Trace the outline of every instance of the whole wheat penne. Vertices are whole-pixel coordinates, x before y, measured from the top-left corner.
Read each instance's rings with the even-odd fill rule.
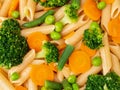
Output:
[[[40,11],[44,9],[44,7],[40,5],[40,4],[39,2],[36,6],[36,11]]]
[[[84,73],[78,76],[77,80],[77,84],[81,86],[82,86],[86,83],[87,79],[88,76],[92,74],[96,74],[100,72],[102,70],[102,66],[97,66],[99,67],[92,66],[91,69]]]
[[[53,25],[42,25],[44,26],[40,26],[32,28],[25,29],[21,30],[21,35],[25,37],[26,37],[30,34],[34,32],[41,32],[45,34],[50,34],[53,30],[54,32],[55,26]]]
[[[62,72],[63,71],[58,71],[57,74],[57,80],[60,82],[62,82],[64,78],[64,76]]]
[[[84,31],[89,28],[90,25],[92,21],[91,20],[89,21],[84,25],[77,30],[76,31],[74,34],[75,35],[73,35],[69,38],[65,40],[65,43],[68,44],[74,45],[82,39]],[[64,33],[64,32],[63,31],[63,33]]]
[[[31,62],[32,64],[33,59],[34,61],[35,55],[35,51],[36,50],[32,49],[24,56],[23,61],[20,65],[12,67],[8,72],[9,77],[13,72],[17,72],[20,73],[23,69],[24,71],[25,67],[27,67]]]
[[[69,24],[64,27],[61,33],[63,36],[64,36],[77,29],[85,24],[89,21],[89,18],[84,14],[80,16],[79,15],[78,21],[75,23]]]
[[[69,77],[71,72],[69,68],[69,67],[64,66],[64,69],[63,67],[62,72],[65,78],[68,78]]]
[[[40,17],[41,16],[47,12],[45,11],[38,11],[40,12],[36,12],[34,16],[35,19]]]
[[[103,75],[107,74],[110,70],[112,66],[111,58],[109,45],[107,33],[106,32],[103,38],[103,44],[104,46],[100,48],[100,53],[102,60],[102,61]]]
[[[112,60],[112,70],[117,74],[120,76],[120,63],[117,57],[113,54],[111,54]]]

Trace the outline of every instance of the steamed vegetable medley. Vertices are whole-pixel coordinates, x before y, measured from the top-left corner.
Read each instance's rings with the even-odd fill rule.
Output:
[[[120,11],[114,11],[118,6],[120,10],[120,0],[24,0],[0,0],[0,16],[1,21],[0,28],[0,67],[0,76],[2,84],[1,85],[0,90],[120,90],[120,56],[119,54],[120,50],[120,38],[119,34],[120,24]],[[10,3],[9,9],[4,9],[6,4]],[[1,13],[1,12],[7,10],[8,11]]]

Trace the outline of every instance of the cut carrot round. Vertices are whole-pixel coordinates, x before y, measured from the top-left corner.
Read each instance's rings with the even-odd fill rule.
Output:
[[[22,86],[17,86],[16,85],[15,90],[26,90],[28,89]]]
[[[28,34],[27,41],[30,48],[31,49],[35,49],[36,52],[40,51],[42,47],[42,43],[44,40],[48,40],[48,39],[47,35],[44,34],[40,32],[33,32],[35,33],[31,33],[29,36]]]
[[[30,74],[30,77],[35,84],[41,86],[43,86],[46,79],[47,80],[53,81],[54,79],[54,73],[52,69],[46,64],[41,64],[39,65],[34,65],[30,66],[32,67]]]
[[[112,37],[113,42],[120,44],[120,37]]]
[[[69,64],[71,71],[77,75],[81,73],[83,73],[90,69],[91,65],[91,61],[89,56],[88,55],[88,54],[83,51],[79,51],[81,50],[77,51],[74,51],[70,57],[69,58]]]
[[[109,35],[113,37],[119,37],[120,31],[120,21],[118,17],[114,19],[113,19],[110,21],[109,21],[108,25]]]
[[[101,9],[100,11],[97,7],[97,2],[96,4],[95,0],[86,0],[83,6],[83,9],[85,13],[90,19],[95,20],[99,20],[101,16]]]

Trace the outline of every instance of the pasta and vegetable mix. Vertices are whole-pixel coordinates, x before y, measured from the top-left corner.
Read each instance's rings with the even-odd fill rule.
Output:
[[[120,0],[0,0],[0,90],[120,90],[120,35]]]

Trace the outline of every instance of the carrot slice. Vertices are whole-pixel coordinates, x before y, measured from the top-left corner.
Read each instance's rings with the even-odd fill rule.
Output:
[[[52,69],[51,71],[51,68],[46,64],[42,64],[38,65],[32,65],[32,68],[30,73],[30,77],[35,84],[41,86],[43,86],[45,81],[45,80],[49,80],[53,81],[54,79],[54,73]]]
[[[113,42],[120,44],[120,37],[112,37]]]
[[[91,49],[88,47],[83,43],[81,43],[80,50],[84,51],[91,57],[95,55],[96,51],[96,50]]]
[[[10,5],[10,6],[8,13],[9,18],[10,17],[13,11],[17,9],[19,2],[19,0],[12,0],[11,4]]]
[[[15,90],[26,90],[28,89],[22,86],[17,86],[16,85]]]
[[[110,20],[108,24],[109,35],[113,37],[119,37],[120,29],[120,21],[118,17],[117,18]]]
[[[101,15],[101,9],[100,11],[97,7],[97,5],[95,1],[96,0],[86,0],[83,6],[83,9],[86,15],[93,20],[97,20],[100,19]]]
[[[108,4],[111,4],[115,1],[113,0],[102,0],[100,1],[104,1]]]
[[[75,32],[73,31],[67,35],[63,37],[63,39],[67,39],[74,35]]]
[[[30,48],[31,49],[35,49],[36,52],[40,51],[42,47],[42,43],[44,40],[48,40],[48,39],[47,35],[44,34],[40,32],[33,32],[35,33],[31,33],[29,36],[28,34],[27,41]]]
[[[57,68],[57,67],[54,62],[52,62],[48,64],[51,69],[52,70],[56,72],[58,71]]]
[[[81,50],[77,51],[74,51],[70,57],[69,58],[69,64],[71,71],[75,73],[77,75],[81,73],[83,73],[90,69],[91,65],[91,61],[89,56],[87,55],[88,54],[83,51],[79,51]]]

